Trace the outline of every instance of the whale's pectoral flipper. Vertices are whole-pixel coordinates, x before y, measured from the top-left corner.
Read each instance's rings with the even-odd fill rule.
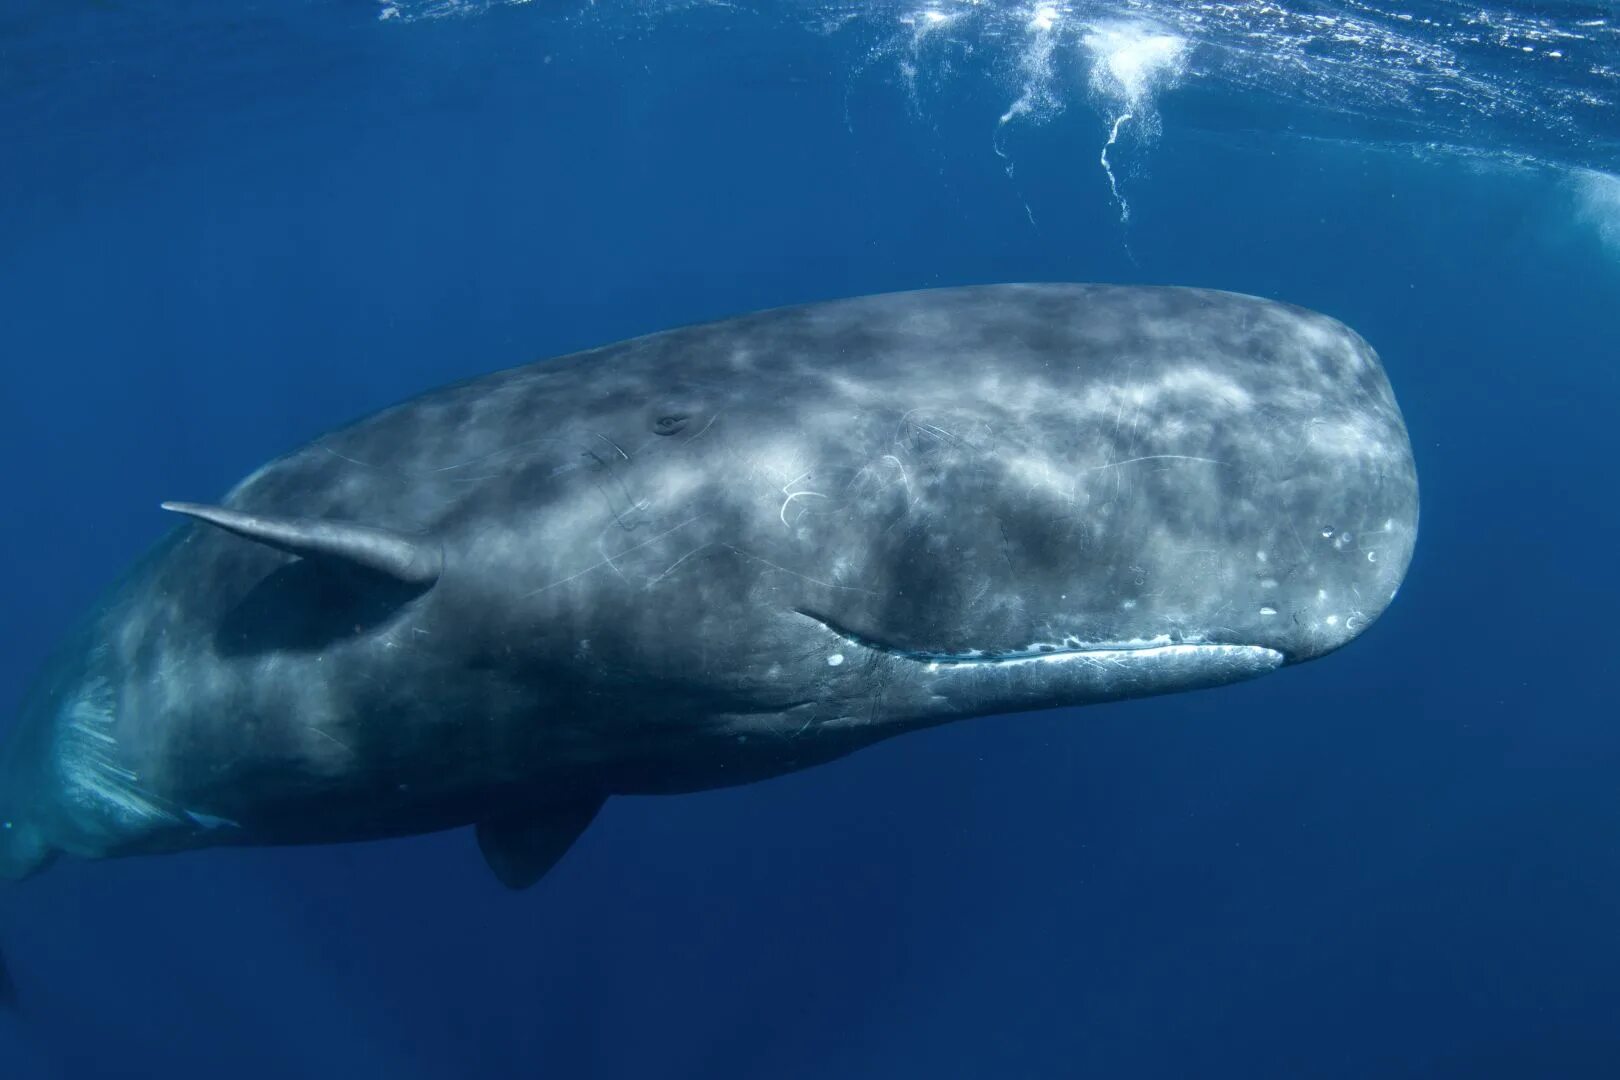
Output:
[[[489,866],[501,883],[512,889],[525,889],[539,881],[563,856],[594,819],[605,801],[605,797],[544,808],[525,815],[480,822],[476,829],[479,846]]]
[[[427,538],[384,528],[311,518],[258,515],[209,505],[181,502],[163,502],[162,508],[194,518],[247,539],[311,561],[406,586],[424,589],[436,582],[442,569],[443,555],[439,544]]]

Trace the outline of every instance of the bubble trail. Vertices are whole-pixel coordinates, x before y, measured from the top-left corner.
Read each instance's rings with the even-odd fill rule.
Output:
[[[1139,144],[1149,141],[1159,132],[1155,99],[1158,94],[1179,84],[1186,70],[1187,40],[1143,22],[1096,25],[1080,42],[1091,58],[1090,88],[1110,123],[1109,135],[1098,157],[1107,178],[1114,201],[1119,205],[1121,224],[1129,222],[1130,208],[1108,154],[1118,144],[1128,122]]]
[[[1114,120],[1109,137],[1102,148],[1099,159],[1108,180],[1113,198],[1120,207],[1120,220],[1123,225],[1129,221],[1129,203],[1121,194],[1108,158],[1108,149],[1116,144],[1121,127],[1132,118],[1132,114],[1126,111]]]

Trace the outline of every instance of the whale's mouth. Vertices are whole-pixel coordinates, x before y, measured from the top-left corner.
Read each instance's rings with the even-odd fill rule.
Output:
[[[999,668],[1021,665],[1084,662],[1108,665],[1150,664],[1197,658],[1212,660],[1248,660],[1271,666],[1282,665],[1286,656],[1277,650],[1257,645],[1175,640],[1167,636],[1121,641],[1085,641],[1069,636],[1054,642],[1036,642],[1017,648],[939,651],[906,647],[852,631],[825,616],[799,608],[798,613],[818,623],[854,647],[934,668]]]

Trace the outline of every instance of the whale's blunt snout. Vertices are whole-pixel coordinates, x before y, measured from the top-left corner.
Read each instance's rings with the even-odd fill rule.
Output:
[[[1411,560],[1417,537],[1419,505],[1416,471],[1404,426],[1392,404],[1384,414],[1375,414],[1383,428],[1378,439],[1367,439],[1354,457],[1332,459],[1320,453],[1311,485],[1282,484],[1287,527],[1273,527],[1254,551],[1246,588],[1238,590],[1249,610],[1239,615],[1245,639],[1276,649],[1292,664],[1319,658],[1346,645],[1370,629],[1394,601]],[[1308,466],[1311,453],[1299,455]]]
[[[1417,536],[1419,504],[1416,474],[1409,443],[1397,415],[1390,420],[1387,438],[1368,453],[1371,464],[1358,468],[1341,465],[1335,477],[1318,485],[1286,529],[1272,533],[1270,560],[1257,559],[1249,593],[1251,610],[1243,625],[1248,640],[1279,650],[1290,665],[1316,659],[1345,646],[1368,631],[1394,601],[1411,560]]]

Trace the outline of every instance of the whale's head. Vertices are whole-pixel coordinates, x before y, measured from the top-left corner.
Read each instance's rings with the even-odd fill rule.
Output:
[[[1099,702],[1228,683],[1326,655],[1366,631],[1392,601],[1412,555],[1419,513],[1416,475],[1405,425],[1377,356],[1362,339],[1332,318],[1252,298],[1190,290],[1033,288],[917,295],[818,313],[819,325],[775,330],[780,350],[791,353],[797,335],[845,339],[836,363],[776,373],[785,386],[768,405],[733,403],[713,426],[713,453],[735,464],[724,480],[737,508],[722,528],[685,527],[691,558],[728,574],[688,590],[687,603],[712,621],[697,637],[711,644],[735,635],[738,679],[835,713],[851,724],[892,720],[901,727],[965,715]],[[671,565],[651,593],[695,570],[689,563]]]

